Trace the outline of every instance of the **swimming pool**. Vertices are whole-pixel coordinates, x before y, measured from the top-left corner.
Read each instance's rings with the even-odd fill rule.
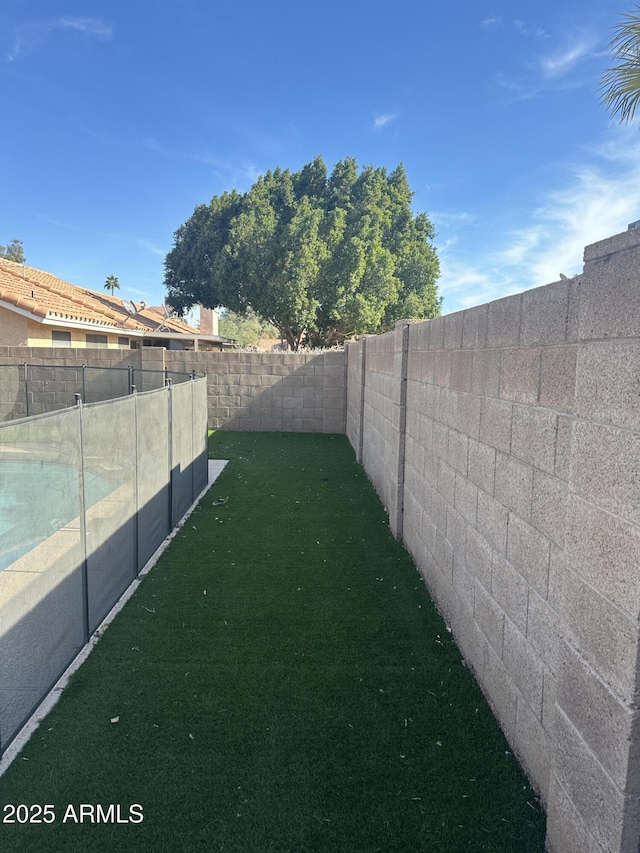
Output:
[[[8,568],[11,564],[80,515],[80,482],[78,469],[74,466],[42,461],[2,460],[0,464],[0,571]],[[110,493],[116,485],[91,472],[85,472],[84,477],[87,507],[92,506]]]

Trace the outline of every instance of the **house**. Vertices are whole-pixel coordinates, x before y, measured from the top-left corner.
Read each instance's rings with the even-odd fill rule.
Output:
[[[173,350],[219,350],[231,348],[236,342],[217,335],[215,314],[208,309],[201,309],[201,329],[195,328],[174,314],[168,306],[150,307],[143,302],[136,303],[113,296],[108,291],[98,292],[73,285],[47,272],[0,258],[0,345],[9,346],[135,349],[145,346],[163,347]]]

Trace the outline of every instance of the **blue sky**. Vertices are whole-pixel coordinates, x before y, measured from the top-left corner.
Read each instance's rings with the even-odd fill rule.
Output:
[[[28,263],[82,286],[101,291],[107,274],[119,277],[122,297],[158,304],[164,299],[163,262],[176,230],[199,204],[232,187],[244,191],[270,167],[298,169],[319,154],[330,167],[345,157],[391,170],[403,161],[414,195],[414,210],[427,212],[436,226],[445,314],[582,271],[583,246],[621,231],[640,217],[640,134],[637,127],[620,127],[599,102],[598,83],[609,62],[607,47],[620,12],[633,10],[612,0],[460,0],[456,2],[328,0],[321,4],[227,0],[110,0],[106,2],[3,0],[0,60],[2,95],[0,245],[21,237]]]

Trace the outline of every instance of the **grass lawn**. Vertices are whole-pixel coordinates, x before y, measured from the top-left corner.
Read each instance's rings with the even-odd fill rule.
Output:
[[[407,552],[393,538],[380,503],[344,436],[217,432],[211,438],[211,455],[231,462],[75,676],[61,700],[0,781],[0,804],[52,804],[55,822],[35,825],[0,824],[0,850],[8,851],[134,851],[229,851],[233,853],[388,853],[484,851],[495,853],[543,853],[545,816],[452,639],[435,610]],[[99,823],[75,822],[81,804],[119,805],[121,822],[130,817],[131,803],[142,806],[143,822]]]

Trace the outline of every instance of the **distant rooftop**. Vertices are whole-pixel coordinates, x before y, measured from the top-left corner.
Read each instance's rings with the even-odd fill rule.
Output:
[[[0,259],[0,299],[6,306],[21,309],[21,313],[32,314],[34,319],[54,319],[58,321],[70,321],[132,331],[155,331],[161,324],[164,332],[192,335],[197,335],[200,331],[173,315],[163,306],[157,307],[146,306],[144,302],[135,304],[111,295],[110,291],[98,292],[76,286],[49,273],[4,259]]]

